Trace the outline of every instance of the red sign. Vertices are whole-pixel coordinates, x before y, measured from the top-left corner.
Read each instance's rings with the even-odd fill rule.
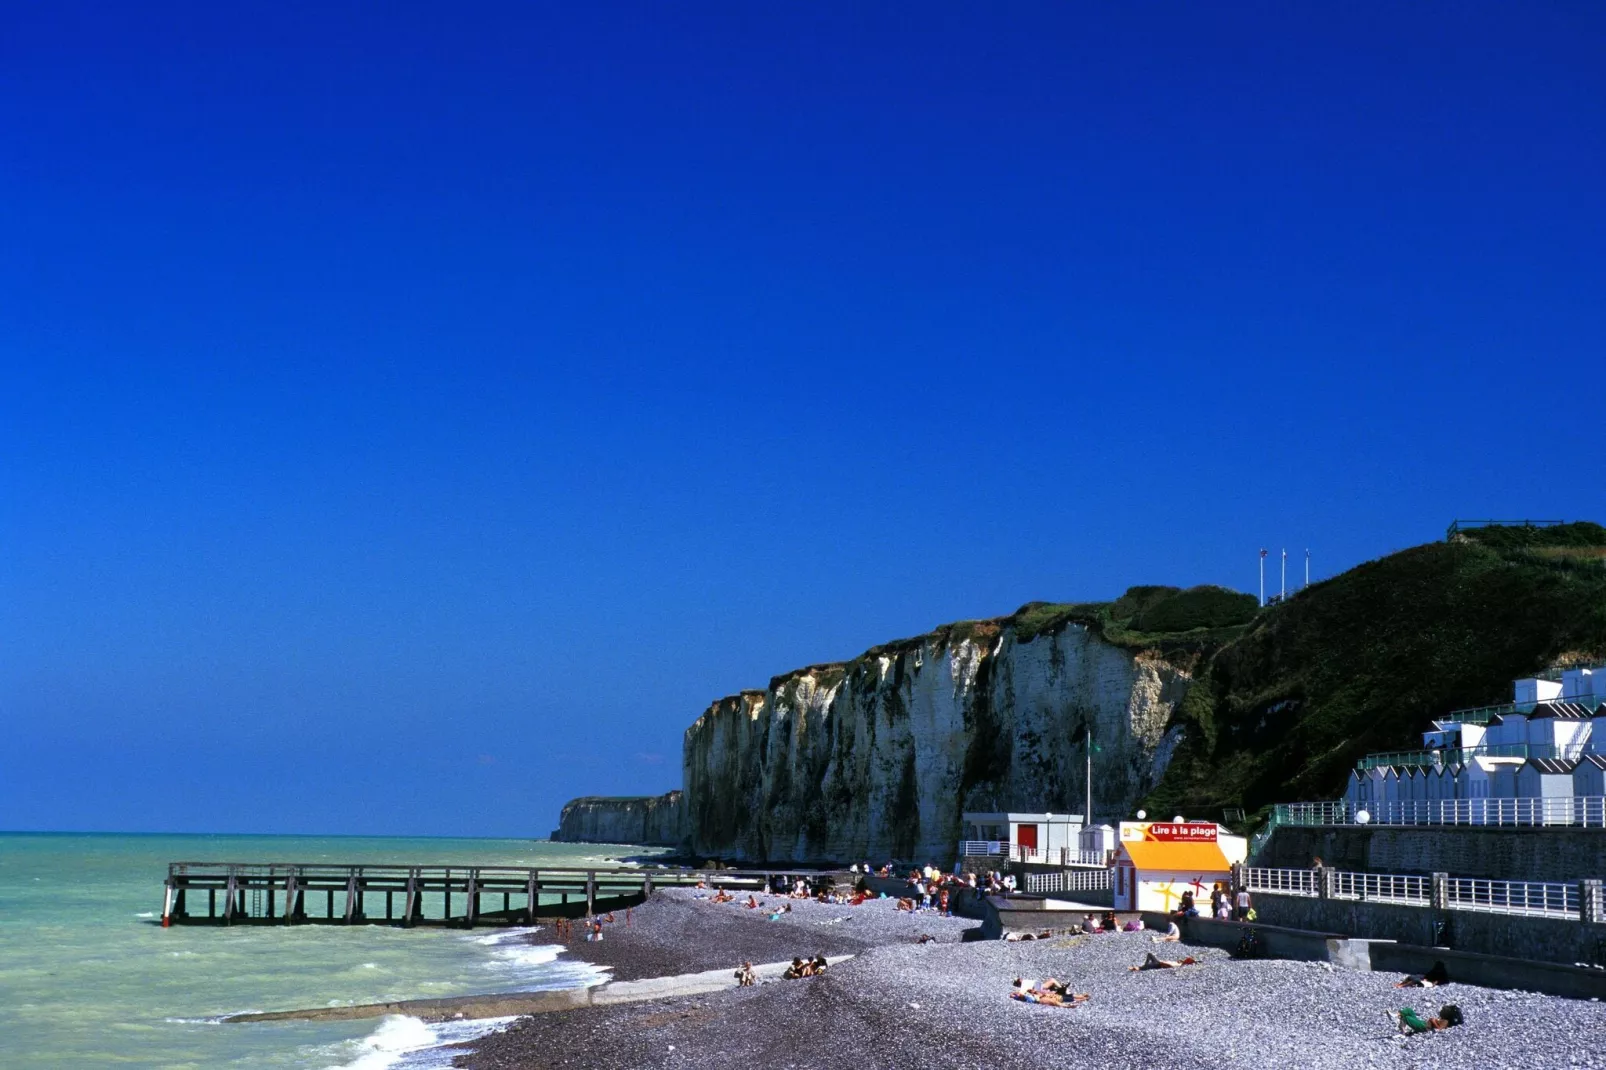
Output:
[[[1188,822],[1186,823],[1154,823],[1147,826],[1144,831],[1146,840],[1165,842],[1215,842],[1217,838],[1217,827],[1214,823],[1202,822]]]

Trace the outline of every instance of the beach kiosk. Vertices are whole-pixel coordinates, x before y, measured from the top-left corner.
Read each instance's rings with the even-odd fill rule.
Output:
[[[960,841],[958,854],[962,857],[976,855],[1001,854],[1015,861],[1027,863],[1068,864],[1079,850],[1079,836],[1083,828],[1083,816],[1079,814],[1000,812],[963,812],[961,821],[972,838]]]
[[[1192,891],[1203,912],[1207,912],[1210,889],[1216,882],[1229,883],[1232,865],[1247,858],[1247,839],[1229,833],[1213,822],[1121,822],[1119,829],[1119,840],[1112,868],[1113,903],[1116,910],[1177,911],[1183,892]]]

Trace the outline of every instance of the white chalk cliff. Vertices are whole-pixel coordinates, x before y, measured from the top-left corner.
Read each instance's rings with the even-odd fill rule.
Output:
[[[1080,813],[1085,807],[1084,751],[1072,741],[1078,725],[1089,725],[1094,739],[1093,817],[1110,823],[1129,814],[1136,801],[1157,783],[1175,746],[1165,727],[1190,682],[1191,656],[1166,657],[1113,645],[1077,622],[1021,640],[1011,619],[953,625],[924,637],[876,648],[851,663],[812,667],[773,679],[768,687],[715,701],[686,732],[684,743],[684,831],[689,849],[700,855],[745,860],[952,860],[966,810],[1018,810]]]

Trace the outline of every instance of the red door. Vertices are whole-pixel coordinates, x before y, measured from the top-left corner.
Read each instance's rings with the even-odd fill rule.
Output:
[[[1022,824],[1017,826],[1017,844],[1020,848],[1034,852],[1038,849],[1038,826],[1034,824]]]

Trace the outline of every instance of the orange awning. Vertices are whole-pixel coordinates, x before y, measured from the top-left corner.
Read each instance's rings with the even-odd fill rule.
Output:
[[[1137,868],[1149,870],[1182,871],[1197,873],[1229,873],[1232,867],[1216,842],[1170,842],[1122,841],[1120,845]]]

